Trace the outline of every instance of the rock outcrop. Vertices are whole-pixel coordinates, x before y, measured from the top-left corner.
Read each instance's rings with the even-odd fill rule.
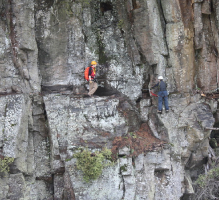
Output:
[[[206,94],[218,92],[219,6],[217,0],[156,0],[28,0],[0,0],[0,111],[0,159],[9,157],[14,159],[9,171],[0,173],[0,199],[22,199],[121,200],[157,200],[166,199],[171,200],[190,199],[195,192],[192,184],[205,164],[209,153],[209,139],[211,132],[208,128],[218,124],[218,103],[216,97],[207,98]],[[85,182],[81,171],[77,169],[74,154],[81,148],[87,148],[94,153],[105,147],[112,150],[114,163],[103,169],[102,175],[96,180]],[[168,84],[170,113],[157,114],[157,97],[151,96],[148,89],[156,83],[158,75],[163,75]],[[97,72],[99,87],[93,99],[82,96],[87,93],[88,85],[84,78],[84,70],[92,60],[98,61]]]

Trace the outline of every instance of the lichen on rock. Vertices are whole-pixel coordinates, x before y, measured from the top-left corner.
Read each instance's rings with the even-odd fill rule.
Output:
[[[0,2],[0,145],[0,159],[9,157],[15,160],[9,166],[9,172],[0,178],[0,199],[47,199],[132,200],[143,199],[152,200],[167,199],[171,200],[192,199],[197,191],[193,184],[197,177],[211,166],[211,161],[215,159],[212,148],[218,149],[219,138],[217,133],[219,124],[218,105],[219,95],[218,91],[219,5],[217,1],[199,0],[192,1],[170,0],[161,1],[147,0],[82,0],[9,0]],[[80,147],[89,149],[92,153],[98,152],[106,147],[111,150],[114,164],[103,168],[96,179],[85,183],[82,171],[77,169],[77,160],[74,155]],[[157,114],[157,97],[151,95],[149,90],[156,82],[160,74],[168,84],[170,113]],[[99,86],[93,97],[86,97],[88,84],[84,77],[84,69],[91,64],[92,59],[97,62],[97,79]]]

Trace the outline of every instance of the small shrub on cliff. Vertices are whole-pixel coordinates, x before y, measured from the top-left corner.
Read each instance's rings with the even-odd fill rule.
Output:
[[[211,182],[216,179],[219,179],[219,166],[218,166],[214,168],[212,168],[212,169],[208,171],[206,175],[204,174],[199,175],[198,180],[197,178],[196,183],[199,187],[203,188],[207,185],[210,180]]]
[[[205,174],[203,174],[199,175],[199,176],[195,183],[196,188],[196,192],[195,199],[201,200],[210,199],[219,199],[219,183],[218,185],[219,179],[219,165],[216,165]]]
[[[87,182],[89,182],[91,180],[97,179],[101,174],[104,167],[111,165],[105,161],[107,160],[105,159],[110,159],[111,157],[111,150],[110,150],[106,148],[105,149],[101,151],[97,151],[94,153],[91,152],[87,149],[83,149],[82,151],[75,154],[74,157],[77,158],[77,164],[76,162],[77,169],[81,170],[83,173],[83,179]]]
[[[14,162],[14,158],[6,157],[2,158],[0,158],[0,173],[5,173],[9,171],[9,165]]]

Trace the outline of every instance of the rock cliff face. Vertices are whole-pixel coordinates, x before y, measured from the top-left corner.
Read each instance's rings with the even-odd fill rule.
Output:
[[[8,173],[2,173],[0,181],[0,199],[33,199],[110,200],[164,200],[190,199],[194,191],[192,183],[202,169],[208,156],[210,131],[205,127],[212,127],[218,123],[218,103],[216,98],[207,98],[209,93],[218,91],[219,7],[218,0],[20,0],[0,0],[0,128],[0,158],[9,157],[15,158]],[[86,183],[80,170],[76,169],[76,160],[73,156],[79,147],[86,147],[94,152],[104,147],[111,149],[116,163],[104,169],[102,175],[96,180]],[[150,95],[147,89],[156,83],[158,75],[162,75],[168,84],[170,113],[157,114],[157,98]],[[93,59],[98,62],[97,72],[99,87],[94,98],[84,98],[83,94],[87,92],[88,86],[84,78],[84,70]]]

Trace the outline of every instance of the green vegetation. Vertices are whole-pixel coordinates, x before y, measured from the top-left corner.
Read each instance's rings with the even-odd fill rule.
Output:
[[[196,193],[195,194],[195,199],[203,200],[208,199],[218,199],[219,197],[219,183],[218,185],[219,177],[219,165],[213,164],[211,169],[207,172],[204,174],[199,175],[198,179],[195,182]]]
[[[126,164],[122,166],[120,168],[121,173],[122,172],[127,171],[127,165]]]
[[[106,148],[105,149],[101,151],[97,151],[93,153],[88,150],[89,149],[84,149],[74,155],[75,158],[77,158],[77,164],[76,162],[77,169],[81,170],[83,173],[83,179],[87,182],[91,181],[89,180],[94,180],[98,178],[101,175],[103,168],[108,166],[111,165],[109,162],[106,162],[106,158],[107,159],[111,160],[111,157],[112,151]]]
[[[167,143],[172,147],[174,147],[174,144],[172,143]]]
[[[91,1],[92,0],[83,0],[82,3],[85,4],[89,5]]]
[[[77,0],[76,3],[81,3],[83,7],[84,6],[88,6],[90,4],[91,0]]]
[[[67,161],[65,162],[71,161],[72,158],[68,158],[64,160]]]
[[[206,173],[208,174],[203,174],[199,175],[199,176],[195,183],[200,187],[203,188],[207,186],[209,181],[213,181],[213,179],[219,179],[219,166],[218,166],[214,168],[213,168]]]
[[[6,157],[2,158],[0,158],[0,173],[4,173],[9,172],[9,165],[14,162],[14,158]]]
[[[64,11],[66,12],[67,16],[73,16],[73,11],[71,7],[71,2],[67,1],[62,1],[62,3],[64,6]]]
[[[124,20],[123,19],[119,20],[119,22],[117,24],[118,28],[121,29],[123,28],[124,24]]]
[[[137,137],[137,135],[135,133],[131,132],[129,133],[132,138],[136,139]]]

